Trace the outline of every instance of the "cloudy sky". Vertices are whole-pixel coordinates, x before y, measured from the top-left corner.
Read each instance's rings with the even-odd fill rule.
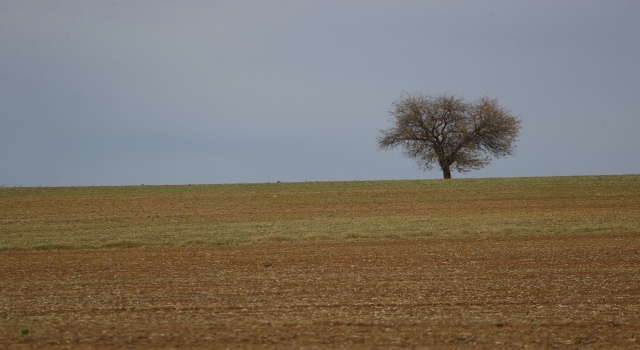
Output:
[[[390,126],[388,111],[402,91],[457,94],[471,100],[486,94],[524,120],[515,156],[497,160],[483,170],[452,175],[456,177],[504,177],[640,173],[640,1],[427,1],[393,0],[287,1],[59,0],[1,0],[0,5],[0,186],[120,185],[441,178],[441,171],[423,172],[399,151],[379,152],[375,143],[380,129]]]

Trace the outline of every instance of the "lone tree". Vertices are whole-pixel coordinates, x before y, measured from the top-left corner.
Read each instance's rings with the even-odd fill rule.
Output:
[[[483,97],[468,103],[462,98],[454,95],[444,94],[434,96],[417,93],[413,94],[403,93],[399,100],[395,101],[389,114],[394,117],[390,120],[394,123],[392,127],[381,131],[382,136],[378,137],[379,149],[386,150],[401,146],[406,157],[415,158],[419,166],[425,170],[431,170],[437,164],[443,172],[444,179],[451,179],[451,168],[459,172],[466,172],[480,169],[490,163],[492,157],[497,158],[513,154],[514,144],[519,133],[521,120],[499,105],[497,100]]]

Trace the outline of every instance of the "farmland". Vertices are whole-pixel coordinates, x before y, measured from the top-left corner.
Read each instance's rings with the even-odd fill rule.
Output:
[[[0,188],[0,250],[37,249],[62,249],[142,246],[146,247],[253,244],[276,242],[322,242],[436,238],[609,233],[640,232],[640,176],[557,177],[543,178],[432,180],[424,181],[327,182],[216,185],[46,188]]]
[[[319,183],[49,188],[1,188],[0,197],[0,348],[120,348],[124,347],[305,348],[472,348],[640,348],[640,183],[640,176],[616,176],[428,181],[332,182]]]

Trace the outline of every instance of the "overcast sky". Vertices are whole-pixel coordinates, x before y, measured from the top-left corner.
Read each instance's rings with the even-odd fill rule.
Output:
[[[279,1],[196,1],[152,0],[94,1],[0,0],[0,186],[124,185],[442,178],[441,171],[423,172],[399,151],[378,151],[376,141],[380,129],[390,126],[388,111],[402,91],[435,94],[446,92],[472,100],[484,95],[498,99],[502,105],[524,120],[515,156],[496,160],[481,171],[453,173],[453,177],[504,177],[640,173],[640,1],[390,1]]]

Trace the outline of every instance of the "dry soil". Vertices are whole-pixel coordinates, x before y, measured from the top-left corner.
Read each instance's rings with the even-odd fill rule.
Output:
[[[364,243],[348,242],[329,244],[291,244],[165,249],[120,249],[0,252],[0,349],[47,348],[352,348],[604,348],[640,349],[640,234],[609,235],[565,235],[561,236],[440,239]]]

